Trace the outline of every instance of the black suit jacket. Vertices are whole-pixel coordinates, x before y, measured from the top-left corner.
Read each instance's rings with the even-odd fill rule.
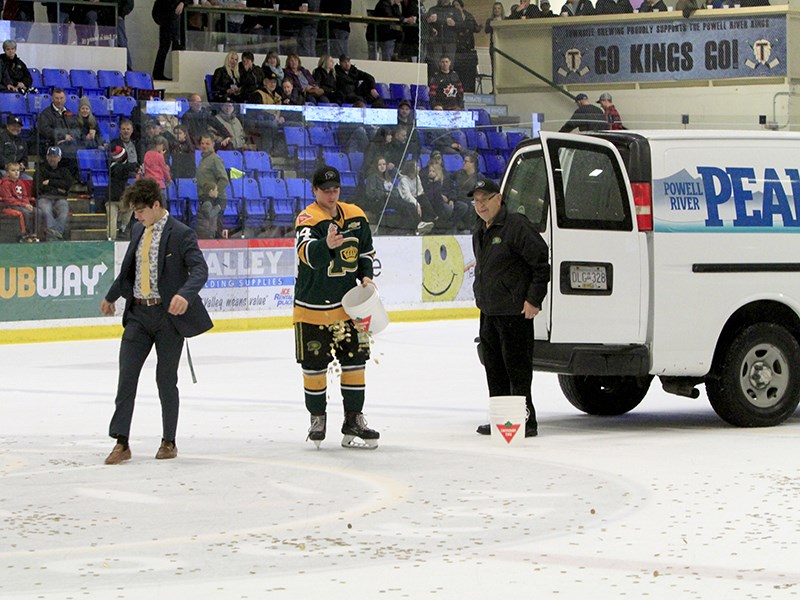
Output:
[[[169,216],[160,240],[158,256],[158,289],[166,310],[175,294],[180,295],[189,302],[188,310],[182,315],[169,315],[178,332],[184,337],[193,337],[211,329],[213,324],[199,296],[200,291],[209,277],[207,264],[199,248],[195,231]],[[145,229],[141,223],[136,222],[132,231],[130,243],[122,263],[120,274],[115,280],[105,298],[109,302],[113,303],[122,296],[127,300],[123,318],[123,325],[126,325],[134,297],[133,293],[136,271],[136,250]]]

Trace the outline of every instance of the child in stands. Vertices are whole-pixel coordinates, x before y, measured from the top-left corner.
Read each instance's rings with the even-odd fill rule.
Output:
[[[20,241],[31,242],[38,242],[39,238],[36,234],[36,210],[32,202],[33,198],[26,192],[26,188],[20,179],[20,163],[11,163],[6,166],[7,175],[0,180],[0,213],[9,216],[18,216],[20,224]]]
[[[161,136],[157,136],[152,141],[150,147],[144,156],[143,165],[143,177],[155,180],[160,186],[162,198],[162,204],[166,209],[168,205],[165,188],[172,183],[169,166],[166,163],[165,156],[168,145],[165,138]]]

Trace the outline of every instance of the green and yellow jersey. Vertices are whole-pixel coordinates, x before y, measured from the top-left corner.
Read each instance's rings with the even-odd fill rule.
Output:
[[[338,214],[334,219],[315,202],[300,213],[296,221],[296,246],[298,269],[295,287],[293,321],[321,325],[325,325],[349,318],[342,308],[341,300],[345,293],[357,285],[363,277],[373,278],[373,265],[374,251],[371,233],[367,219],[363,211],[354,204],[337,202]],[[344,238],[343,246],[333,249],[328,248],[326,239],[330,223],[334,223]]]

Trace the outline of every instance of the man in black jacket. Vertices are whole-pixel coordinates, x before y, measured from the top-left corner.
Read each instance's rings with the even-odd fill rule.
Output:
[[[473,236],[473,249],[476,262],[473,288],[477,307],[480,311],[480,344],[490,397],[511,395],[524,396],[528,413],[525,437],[537,436],[538,428],[531,394],[534,333],[532,319],[540,312],[550,278],[550,266],[548,260],[548,247],[531,222],[522,214],[508,213],[497,185],[493,180],[480,178],[470,194],[479,220]],[[476,431],[485,436],[491,433],[490,425],[480,425]]]
[[[61,149],[53,145],[47,152],[45,161],[36,172],[37,194],[37,205],[46,222],[47,237],[49,241],[63,240],[69,215],[67,195],[74,181],[71,172],[65,166],[61,165]]]
[[[342,54],[339,58],[339,64],[335,66],[337,93],[343,103],[354,103],[360,99],[373,108],[382,108],[386,105],[376,89],[374,77],[368,73],[360,70],[353,65],[349,56]]]
[[[171,81],[165,75],[166,59],[171,47],[178,47],[180,43],[179,34],[180,19],[184,8],[184,0],[155,0],[151,13],[153,19],[159,27],[159,43],[152,73],[152,79]]]
[[[608,129],[606,118],[603,110],[593,105],[586,94],[580,93],[575,98],[577,107],[570,119],[558,131],[568,133],[577,128],[580,132],[589,131],[596,131]]]
[[[20,137],[22,126],[22,121],[17,116],[9,115],[6,121],[6,129],[0,132],[0,174],[5,175],[6,167],[9,163],[19,163],[21,171],[20,179],[30,179],[32,178],[24,173],[28,166],[28,143]]]
[[[73,175],[77,175],[77,142],[80,132],[76,117],[66,106],[66,95],[64,90],[60,88],[54,88],[51,93],[51,105],[42,110],[37,119],[38,136],[41,154],[44,156],[48,147],[57,146],[62,150],[63,165],[70,169]]]
[[[115,315],[115,302],[121,297],[127,299],[122,319],[124,328],[119,357],[120,369],[115,411],[109,427],[109,435],[118,441],[104,462],[107,464],[118,464],[131,458],[128,441],[139,375],[146,359],[155,344],[157,355],[156,381],[162,408],[162,440],[156,459],[170,459],[178,456],[175,441],[179,409],[178,366],[185,338],[195,336],[211,329],[213,325],[199,295],[208,277],[208,268],[193,230],[175,219],[163,208],[158,183],[150,179],[140,179],[128,188],[123,199],[133,210],[137,223],[133,228],[130,242],[118,276],[101,303],[101,313],[107,316]]]

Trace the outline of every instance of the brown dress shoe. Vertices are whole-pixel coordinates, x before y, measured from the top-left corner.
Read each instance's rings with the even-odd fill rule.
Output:
[[[160,447],[155,457],[157,459],[172,459],[177,457],[177,448],[175,442],[167,442],[162,440]]]
[[[122,444],[117,443],[112,450],[110,454],[106,457],[105,462],[106,465],[115,465],[131,459],[131,452],[130,448],[124,448]]]

